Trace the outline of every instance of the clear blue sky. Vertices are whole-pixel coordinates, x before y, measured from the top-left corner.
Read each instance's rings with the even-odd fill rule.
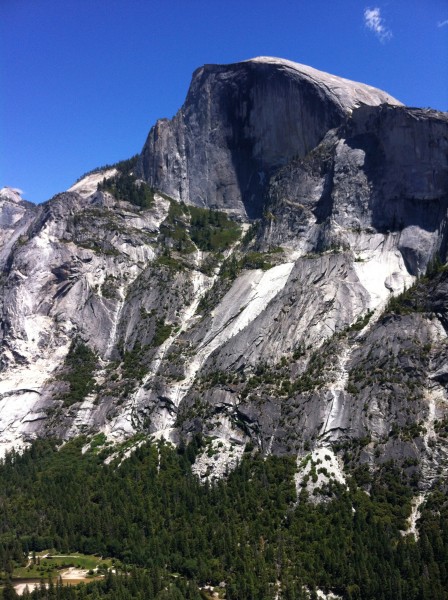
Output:
[[[0,0],[0,187],[7,185],[24,189],[24,198],[39,203],[70,186],[82,173],[97,166],[126,158],[140,151],[149,130],[157,118],[173,116],[184,101],[193,70],[205,63],[230,63],[261,55],[283,57],[338,75],[382,88],[408,105],[448,110],[448,0],[262,0]]]

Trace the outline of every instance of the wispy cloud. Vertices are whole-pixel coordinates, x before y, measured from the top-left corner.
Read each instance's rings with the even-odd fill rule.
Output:
[[[372,31],[373,31],[380,41],[383,43],[390,39],[392,37],[392,33],[389,29],[385,24],[384,20],[381,14],[380,8],[376,7],[374,8],[365,8],[364,13],[364,18],[365,26]]]
[[[448,18],[447,20],[441,21],[440,20],[437,24],[437,28],[438,27],[440,28],[448,25]]]

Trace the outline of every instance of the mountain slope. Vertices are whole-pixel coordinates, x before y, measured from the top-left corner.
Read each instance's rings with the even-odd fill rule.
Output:
[[[238,463],[247,444],[266,454],[292,454],[299,462],[298,487],[312,463],[300,466],[305,455],[327,463],[329,473],[343,483],[346,471],[395,459],[426,489],[439,479],[446,460],[445,427],[448,414],[445,369],[447,320],[445,271],[448,194],[448,116],[435,111],[407,108],[383,92],[283,60],[262,57],[233,65],[208,65],[196,71],[184,106],[172,121],[158,121],[138,158],[89,173],[67,191],[36,208],[5,192],[0,196],[2,233],[2,329],[0,399],[0,437],[3,449],[20,446],[37,436],[71,437],[101,431],[115,443],[140,431],[178,443],[200,433],[209,441],[192,468],[202,477],[221,476]]]

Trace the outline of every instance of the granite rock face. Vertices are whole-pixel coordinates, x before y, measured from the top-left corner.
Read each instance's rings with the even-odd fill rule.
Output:
[[[371,235],[395,236],[397,247],[406,263],[407,270],[414,275],[424,272],[428,261],[435,252],[446,253],[446,237],[443,231],[447,210],[448,171],[447,166],[447,114],[387,105],[376,108],[364,106],[354,111],[352,116],[343,127],[329,132],[321,143],[303,159],[296,160],[277,172],[271,179],[267,194],[267,208],[276,215],[263,230],[263,247],[279,243],[279,237],[292,248],[308,251],[333,247],[349,247],[356,251],[356,237],[363,246]]]
[[[273,171],[286,164],[294,157],[303,157],[319,143],[329,129],[339,126],[354,107],[364,103],[375,106],[386,102],[398,104],[392,97],[371,87],[332,76],[290,61],[262,57],[231,65],[206,65],[195,72],[185,103],[172,121],[160,120],[151,131],[142,153],[141,170],[144,177],[151,185],[178,200],[201,206],[229,210],[244,217],[255,218],[261,216],[263,191]]]
[[[3,268],[13,245],[27,229],[37,210],[32,203],[22,200],[19,191],[5,187],[0,190],[0,204],[1,208],[0,215],[0,263]]]
[[[448,310],[446,277],[448,186],[448,115],[439,112],[405,107],[384,92],[281,59],[260,58],[232,65],[208,65],[196,71],[184,105],[172,121],[160,120],[152,129],[136,165],[95,171],[38,208],[22,200],[17,190],[0,190],[0,258],[2,266],[1,311],[0,440],[3,451],[44,435],[71,436],[104,432],[111,442],[120,442],[139,432],[177,442],[201,433],[210,445],[194,466],[202,477],[222,476],[237,463],[247,443],[266,453],[291,453],[323,461],[339,483],[344,480],[343,457],[348,468],[393,460],[412,471],[423,491],[442,477],[447,458],[448,388]],[[157,191],[143,208],[125,200],[116,183],[121,176],[127,185],[149,185]],[[238,224],[233,226],[213,209],[223,210]],[[96,189],[106,179],[110,187]]]

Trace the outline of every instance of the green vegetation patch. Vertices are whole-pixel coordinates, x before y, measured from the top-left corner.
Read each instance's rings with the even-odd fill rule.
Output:
[[[94,452],[98,452],[99,451],[108,443],[106,435],[104,433],[100,432],[93,437],[90,443],[90,450]]]
[[[75,568],[90,571],[97,570],[104,571],[112,567],[113,564],[112,559],[91,555],[79,553],[73,553],[61,554],[54,550],[46,550],[39,552],[31,552],[28,557],[26,566],[15,566],[12,573],[12,579],[22,579],[51,578],[56,579],[61,571],[71,568]]]
[[[359,316],[355,322],[345,330],[348,332],[352,332],[354,331],[358,332],[362,330],[366,327],[370,320],[372,316],[374,311],[368,310],[366,314],[363,316]]]
[[[418,280],[417,282],[397,296],[391,296],[385,309],[385,314],[392,313],[400,315],[406,315],[423,311],[423,307],[417,300],[415,293],[419,285]]]
[[[270,253],[250,252],[242,257],[240,265],[240,269],[256,269],[269,270],[274,265],[268,259]]]
[[[241,229],[239,225],[230,219],[224,212],[190,206],[189,208],[190,220],[190,235],[192,240],[200,250],[216,252],[221,252],[227,249],[235,243],[241,237]]]
[[[173,329],[173,325],[165,323],[163,320],[159,319],[156,323],[156,327],[155,331],[154,336],[151,342],[152,346],[159,346],[168,339],[171,334]]]
[[[188,254],[194,251],[195,247],[190,238],[188,231],[188,207],[183,203],[179,203],[171,199],[167,216],[160,228],[160,232],[165,241],[165,243],[168,247],[167,241],[170,240],[170,244],[174,250],[184,254]]]
[[[149,347],[147,346],[143,346],[138,342],[136,342],[133,348],[124,352],[122,362],[122,373],[124,378],[129,379],[134,379],[138,381],[142,380],[148,371],[147,362],[145,359],[145,355]]]
[[[102,191],[106,191],[110,193],[118,200],[130,202],[132,204],[140,207],[146,209],[152,206],[154,199],[154,190],[145,183],[141,181],[137,182],[135,176],[124,173],[120,173],[109,179],[104,178],[98,185],[98,190]]]
[[[131,350],[127,350],[122,353],[122,361],[121,365],[123,377],[127,379],[133,379],[141,381],[147,373],[149,361],[147,355],[151,348],[158,347],[168,339],[172,332],[173,328],[172,324],[165,323],[162,319],[158,319],[155,323],[155,328],[153,337],[150,344],[143,346],[140,342],[136,342]]]
[[[274,248],[268,252],[262,252],[250,251],[238,258],[234,255],[231,256],[222,263],[220,271],[220,276],[227,279],[232,280],[236,279],[240,272],[245,269],[261,269],[265,271],[270,269],[277,264],[278,264],[275,259],[275,255],[282,253],[284,249],[278,248]]]
[[[160,229],[164,238],[171,240],[173,249],[184,254],[191,253],[196,247],[202,251],[218,253],[228,249],[240,238],[241,232],[240,226],[229,218],[224,212],[190,206],[171,200],[168,215]]]
[[[175,258],[168,252],[156,258],[158,259],[153,262],[154,266],[160,265],[158,266],[166,267],[172,271],[182,271],[186,266],[179,260]]]
[[[81,402],[84,398],[94,390],[95,382],[93,375],[97,365],[97,355],[81,340],[76,337],[72,342],[64,363],[64,374],[59,377],[68,382],[70,387],[69,391],[63,396],[64,405],[69,406],[77,402]]]
[[[118,170],[118,174],[110,178],[105,178],[98,185],[98,190],[110,192],[117,200],[129,202],[134,205],[144,209],[150,208],[154,201],[154,190],[143,181],[137,181],[133,171],[134,171],[138,161],[138,155],[135,155],[129,159],[124,160],[112,165],[106,165],[98,169],[93,170],[91,173],[100,172],[105,170],[114,168]]]
[[[101,293],[104,298],[113,299],[118,299],[118,293],[119,283],[116,277],[112,275],[107,274],[103,283],[101,287]]]

